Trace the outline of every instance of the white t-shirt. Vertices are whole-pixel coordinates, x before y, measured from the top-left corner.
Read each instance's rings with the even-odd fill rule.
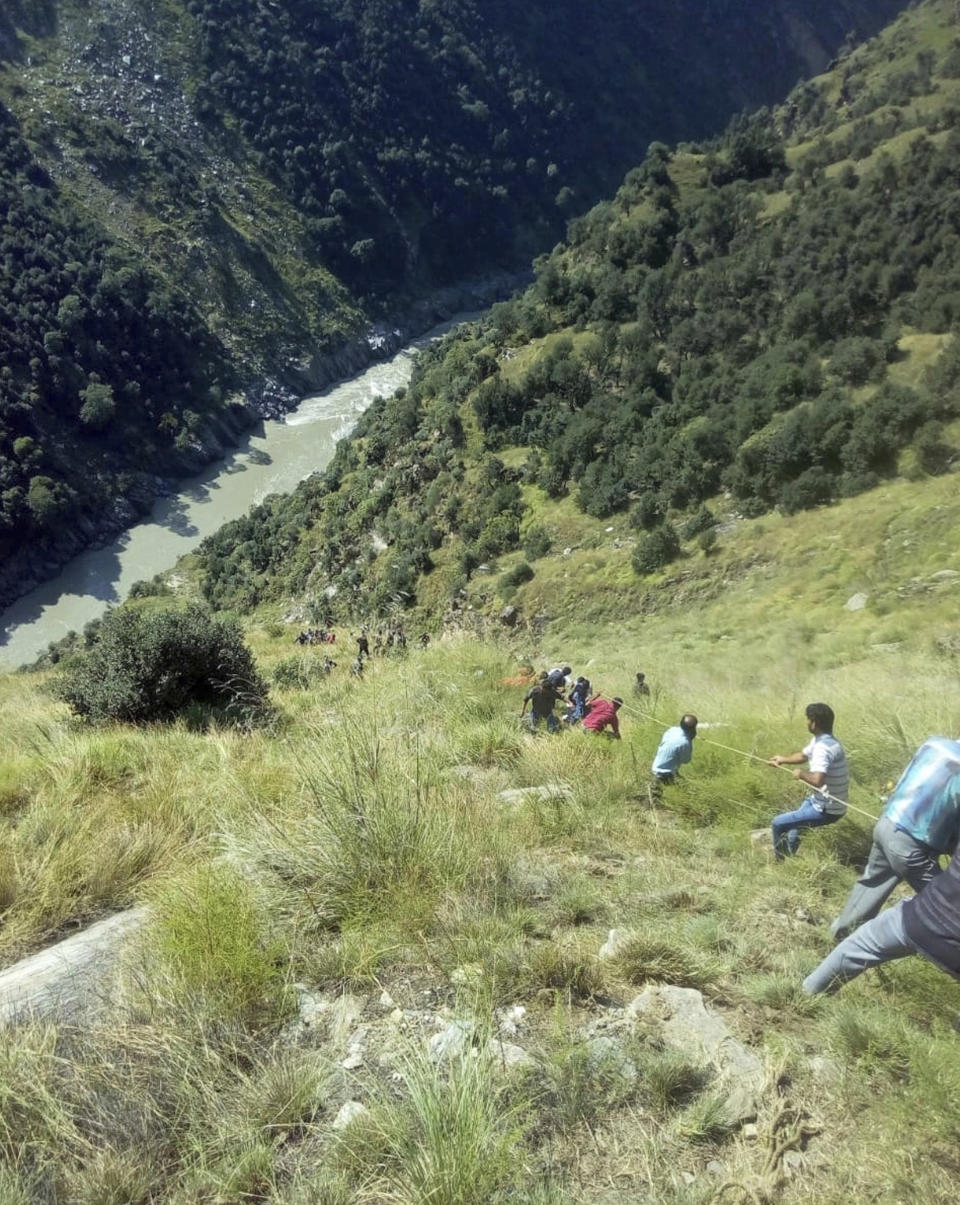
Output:
[[[817,736],[802,750],[808,761],[810,773],[825,773],[826,779],[822,788],[814,788],[818,795],[816,805],[829,815],[841,815],[845,814],[849,785],[849,779],[845,751],[839,741],[831,734],[823,734]],[[824,791],[834,798],[826,798]]]

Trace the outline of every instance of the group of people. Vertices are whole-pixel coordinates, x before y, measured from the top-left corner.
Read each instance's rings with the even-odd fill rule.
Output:
[[[521,720],[526,715],[528,703],[530,707],[528,724],[531,730],[536,731],[542,721],[550,733],[560,730],[561,721],[554,712],[557,706],[566,703],[566,708],[561,722],[570,727],[579,725],[586,731],[620,740],[618,712],[623,705],[623,699],[617,696],[608,700],[593,692],[590,680],[581,674],[571,684],[572,670],[570,666],[562,666],[543,673],[538,681],[525,694],[520,713]]]
[[[953,977],[960,976],[960,741],[933,736],[921,746],[897,782],[875,827],[867,863],[830,931],[838,943],[804,981],[803,990],[810,995],[833,992],[869,968],[913,954],[921,954]],[[804,708],[810,741],[794,753],[772,755],[767,762],[773,766],[795,766],[793,778],[813,788],[796,809],[774,816],[771,827],[774,856],[779,860],[797,852],[803,830],[832,824],[845,815],[848,803],[849,775],[844,747],[833,734],[834,711],[820,701]],[[698,719],[689,714],[664,734],[651,770],[664,783],[675,781],[680,765],[690,762]],[[899,883],[906,882],[917,894],[882,912],[882,907]],[[941,855],[952,855],[945,872],[940,866]]]
[[[913,954],[920,954],[955,978],[960,975],[960,740],[933,736],[922,745],[897,781],[875,826],[868,860],[830,931],[838,944],[804,981],[802,989],[810,995],[833,991],[871,967]],[[768,765],[794,767],[792,778],[812,788],[797,808],[776,815],[770,824],[774,856],[778,861],[797,853],[803,831],[835,823],[845,815],[848,805],[849,775],[845,750],[833,732],[835,714],[828,704],[816,701],[805,708],[808,743],[792,753],[771,755]],[[650,768],[659,784],[676,783],[681,766],[691,763],[698,726],[698,716],[688,712],[663,734]],[[617,713],[624,702],[618,696],[609,701],[590,695],[590,683],[579,677],[567,696],[567,720],[602,733],[609,725],[613,737],[620,738]],[[544,718],[550,731],[559,727],[553,708],[562,700],[571,670],[566,666],[548,672],[525,695],[521,717],[530,703],[532,729]],[[899,883],[906,882],[916,894],[884,911],[882,907]],[[645,693],[643,674],[636,674],[634,693]],[[952,856],[945,871],[939,863],[942,855]]]
[[[313,628],[302,630],[296,637],[296,643],[300,645],[333,644],[336,638],[334,632],[323,628]]]
[[[384,626],[378,627],[373,637],[373,646],[371,651],[369,630],[364,626],[354,638],[357,645],[357,659],[362,664],[363,659],[386,654],[395,650],[406,651],[407,637],[401,623],[393,621]],[[420,647],[426,648],[430,642],[430,635],[424,631],[419,638]]]

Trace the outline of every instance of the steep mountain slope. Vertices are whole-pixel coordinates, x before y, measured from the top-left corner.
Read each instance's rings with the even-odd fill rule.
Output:
[[[563,220],[612,185],[653,136],[699,136],[740,104],[772,98],[786,81],[823,64],[850,31],[869,32],[900,3],[667,4],[479,3],[217,0],[103,0],[16,0],[0,14],[0,125],[4,210],[0,218],[3,376],[0,380],[0,556],[8,563],[0,598],[29,584],[22,560],[9,559],[26,545],[56,560],[92,534],[113,499],[120,522],[156,488],[151,472],[178,473],[194,467],[251,415],[226,403],[235,389],[268,379],[274,399],[319,379],[317,360],[402,299],[490,267],[519,265],[554,238]]]
[[[836,999],[810,1000],[799,984],[831,947],[829,930],[867,853],[880,795],[923,739],[956,725],[960,498],[950,478],[893,482],[823,511],[743,520],[723,535],[716,555],[692,558],[655,589],[634,576],[607,523],[572,511],[562,516],[578,548],[539,563],[535,587],[556,617],[542,642],[524,625],[504,642],[461,631],[420,648],[408,621],[409,647],[368,661],[362,680],[348,671],[350,631],[340,627],[333,649],[299,648],[278,607],[264,608],[245,633],[271,689],[276,724],[250,730],[202,724],[195,708],[179,724],[93,727],[66,719],[41,674],[0,677],[0,966],[113,910],[147,904],[150,921],[131,953],[115,1012],[4,1033],[0,1049],[0,1186],[10,1201],[237,1201],[254,1196],[283,1205],[431,1199],[450,1205],[713,1205],[722,1179],[728,1200],[788,1204],[953,1200],[960,1105],[956,983],[923,959],[905,959],[848,985]],[[795,860],[773,864],[752,836],[807,789],[763,760],[804,740],[804,704],[829,700],[851,762],[853,807],[845,820],[810,835]],[[662,983],[681,987],[762,1064],[752,1120],[743,1128],[720,1110],[729,1090],[689,1036],[675,1052],[630,1004]],[[518,662],[545,668],[562,659],[626,702],[619,743],[568,730],[556,737],[526,735],[516,717],[524,690]],[[646,773],[664,727],[692,708],[703,722],[682,782],[653,796]],[[629,688],[636,668],[646,669],[652,694],[635,700]],[[178,604],[168,595],[127,604],[142,610]],[[647,592],[659,595],[660,613],[639,606]],[[112,985],[106,977],[96,996],[102,1010]]]
[[[571,223],[569,242],[537,262],[537,282],[522,298],[495,308],[489,321],[453,340],[424,363],[410,390],[370,411],[325,475],[208,541],[204,558],[207,596],[223,606],[306,592],[344,610],[380,612],[417,598],[443,606],[477,571],[521,546],[532,561],[556,543],[555,503],[571,491],[579,510],[598,518],[623,514],[636,572],[644,576],[674,559],[685,539],[710,547],[718,509],[756,515],[775,505],[787,513],[869,488],[886,475],[940,473],[954,463],[960,347],[954,337],[960,288],[956,272],[960,143],[955,130],[960,56],[953,4],[933,3],[913,9],[879,37],[794,94],[780,110],[737,120],[724,139],[708,147],[653,147],[642,167],[630,173],[615,199]],[[510,561],[500,593],[516,589],[534,570]]]

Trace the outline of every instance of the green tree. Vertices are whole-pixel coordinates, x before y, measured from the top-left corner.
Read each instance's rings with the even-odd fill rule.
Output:
[[[82,403],[79,413],[80,421],[91,430],[100,431],[109,424],[115,414],[116,406],[112,385],[99,382],[91,382],[80,394]]]
[[[97,722],[122,721],[140,723],[168,719],[189,706],[198,704],[217,708],[232,716],[245,718],[263,708],[268,691],[236,624],[215,618],[201,605],[149,613],[126,609],[109,612],[101,625],[96,642],[87,653],[80,654],[56,685],[57,693],[76,714]]]

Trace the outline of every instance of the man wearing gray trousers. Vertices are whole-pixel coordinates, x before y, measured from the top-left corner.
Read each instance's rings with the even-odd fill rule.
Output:
[[[954,977],[960,979],[960,854],[955,854],[945,872],[937,875],[921,893],[886,910],[864,924],[839,944],[803,982],[803,991],[809,995],[834,992],[864,971],[888,961],[916,954],[923,956]]]
[[[960,835],[960,742],[940,737],[931,737],[922,745],[901,776],[873,832],[873,843],[865,869],[854,886],[842,911],[830,928],[834,936],[840,941],[864,922],[877,916],[883,904],[901,881],[905,881],[919,894],[940,872],[939,855],[953,852]]]

